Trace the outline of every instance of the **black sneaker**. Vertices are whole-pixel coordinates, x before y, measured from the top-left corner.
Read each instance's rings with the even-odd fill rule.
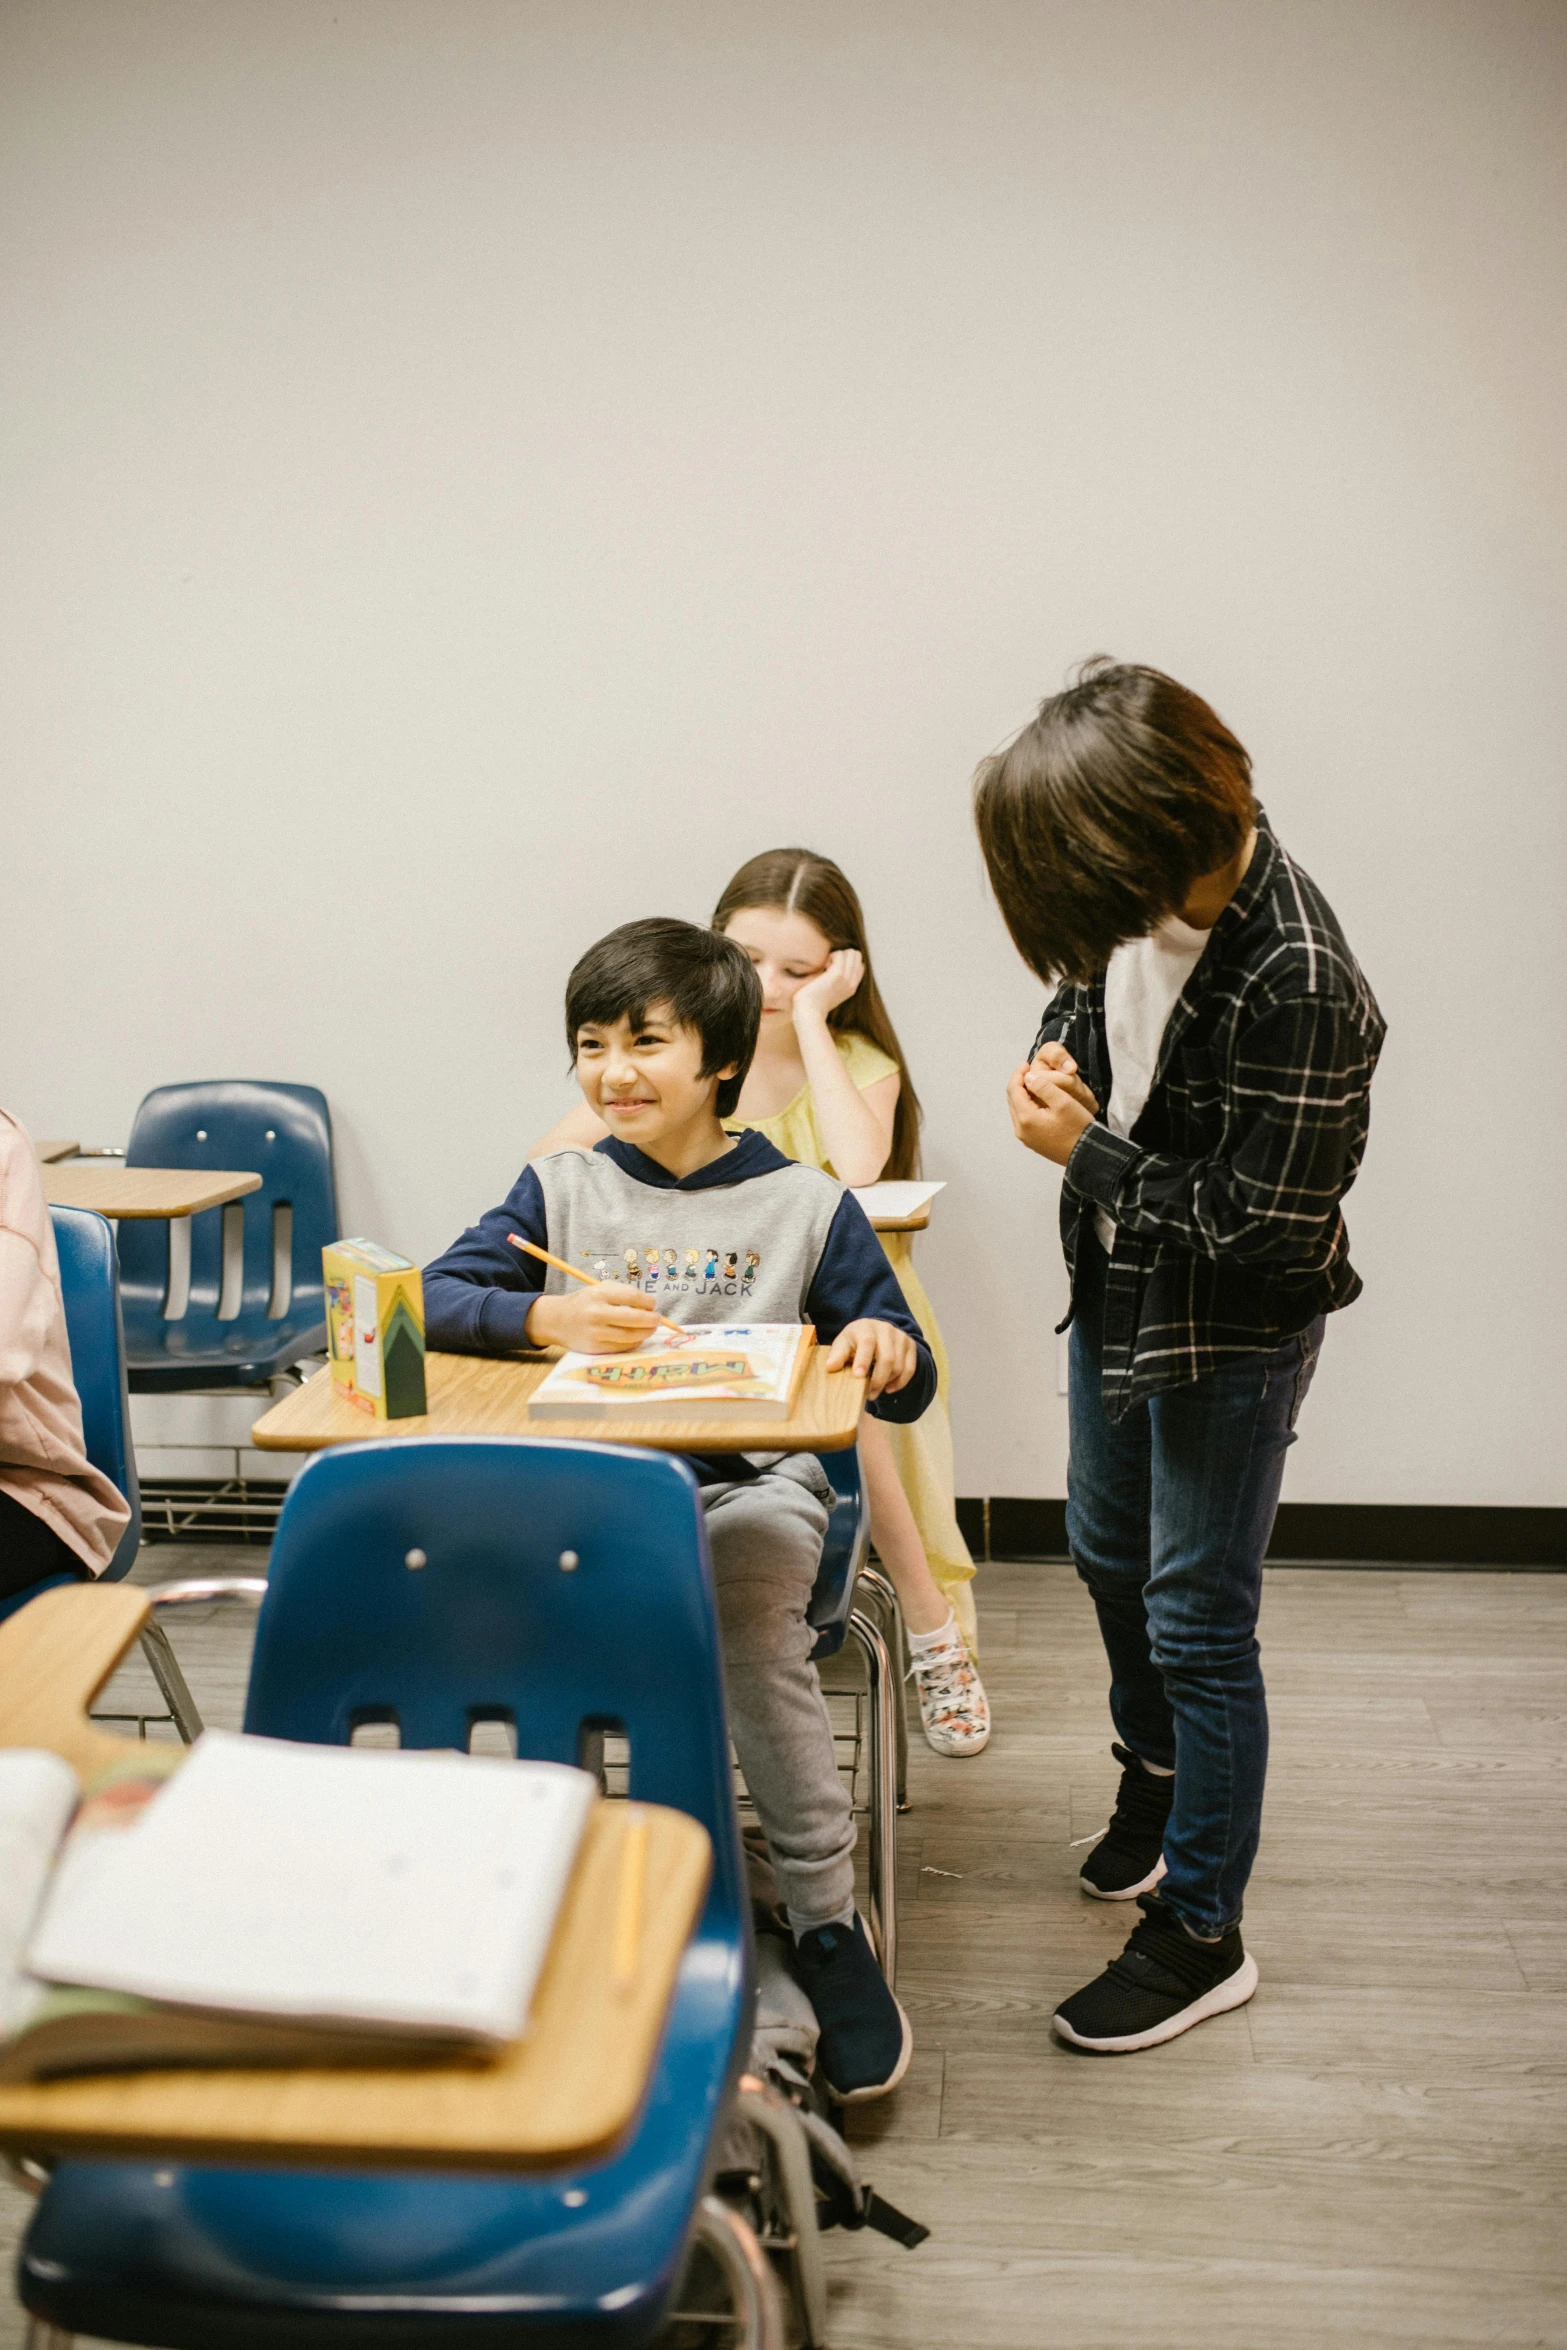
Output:
[[[884,1979],[858,1913],[851,1927],[836,1923],[814,1930],[795,1942],[795,1970],[821,2025],[816,2064],[825,2086],[838,2103],[863,2102],[886,2095],[897,2086],[908,2066],[913,2044],[910,2022]]]
[[[1065,2001],[1052,2020],[1060,2037],[1083,2049],[1110,2053],[1133,2052],[1171,2040],[1202,2021],[1247,2003],[1259,1982],[1256,1961],[1245,1953],[1238,1923],[1214,1943],[1200,1941],[1188,1932],[1172,1909],[1155,1895],[1138,1897],[1144,1916],[1123,1950],[1100,1977]]]
[[[1082,1866],[1079,1880],[1086,1894],[1101,1900],[1129,1900],[1153,1889],[1166,1872],[1162,1848],[1174,1792],[1174,1778],[1152,1774],[1132,1752],[1115,1743],[1111,1751],[1123,1766],[1117,1801],[1109,1826]]]

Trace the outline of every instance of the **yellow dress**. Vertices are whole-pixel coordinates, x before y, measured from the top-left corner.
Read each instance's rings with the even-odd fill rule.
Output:
[[[947,1354],[929,1297],[915,1272],[909,1233],[879,1234],[908,1306],[931,1349],[938,1373],[938,1395],[919,1420],[904,1426],[882,1421],[934,1580],[950,1601],[971,1652],[977,1654],[976,1617],[970,1585],[976,1569],[955,1517],[955,1476],[948,1401],[950,1378]],[[777,1114],[768,1118],[731,1117],[724,1122],[731,1128],[755,1127],[788,1158],[832,1172],[809,1083]],[[859,1032],[835,1032],[835,1044],[858,1091],[898,1072],[898,1063]]]

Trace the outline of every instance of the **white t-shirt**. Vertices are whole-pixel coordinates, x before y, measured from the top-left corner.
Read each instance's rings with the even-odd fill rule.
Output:
[[[1111,1132],[1128,1138],[1146,1104],[1155,1077],[1162,1040],[1172,1010],[1209,940],[1212,931],[1192,927],[1171,915],[1149,937],[1121,944],[1112,954],[1106,971],[1104,1011],[1113,1084],[1106,1118]],[[1106,1252],[1113,1252],[1116,1225],[1104,1209],[1095,1208],[1095,1229]]]

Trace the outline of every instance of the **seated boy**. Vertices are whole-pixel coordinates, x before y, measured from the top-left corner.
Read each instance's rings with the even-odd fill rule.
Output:
[[[617,1352],[643,1343],[661,1315],[680,1324],[811,1321],[830,1350],[826,1367],[866,1374],[869,1409],[888,1420],[915,1420],[935,1394],[936,1369],[861,1206],[824,1172],[788,1161],[761,1134],[725,1132],[756,1044],[762,993],[752,962],[734,942],[683,921],[656,919],[625,924],[592,947],[569,975],[565,1026],[580,1088],[610,1133],[592,1152],[568,1145],[528,1165],[506,1199],[424,1273],[427,1342],[435,1350],[499,1354],[534,1345]],[[702,1491],[722,1636],[730,1729],[772,1855],[795,1941],[797,1970],[820,2019],[819,2069],[835,2096],[854,2101],[887,2094],[904,2074],[913,2043],[908,2022],[882,1977],[853,1904],[853,1827],[805,1618],[825,1535],[830,1488],[815,1456],[727,1455],[690,1461]],[[631,1267],[630,1278],[582,1288],[510,1245],[513,1233],[599,1275]]]

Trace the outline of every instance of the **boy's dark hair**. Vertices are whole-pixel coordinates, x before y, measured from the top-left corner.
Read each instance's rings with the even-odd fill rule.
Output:
[[[1007,748],[983,762],[975,778],[975,816],[990,880],[1011,936],[1024,960],[1043,980],[1087,981],[1104,968],[1115,946],[1146,935],[1183,904],[1195,881],[1225,865],[1240,850],[1255,819],[1249,755],[1205,701],[1157,669],[1100,658],[1084,663],[1071,687],[1048,700]]]
[[[610,1026],[623,1017],[638,1027],[653,1004],[668,1003],[675,1023],[697,1031],[703,1043],[702,1076],[712,1075],[733,1061],[737,1072],[718,1086],[714,1108],[721,1119],[733,1115],[755,1049],[762,1007],[762,985],[750,960],[736,943],[704,927],[673,918],[650,918],[623,924],[590,947],[573,969],[567,983],[565,1013],[568,1048],[575,1060],[579,1030],[585,1025]]]

